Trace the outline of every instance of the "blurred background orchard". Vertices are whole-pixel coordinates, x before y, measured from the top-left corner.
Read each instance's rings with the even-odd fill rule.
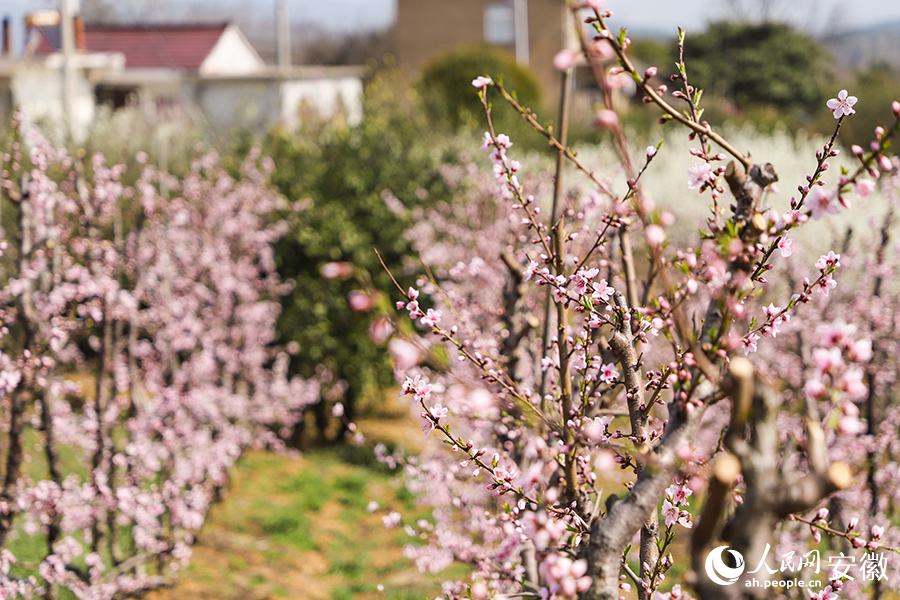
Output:
[[[294,285],[282,299],[275,343],[289,349],[291,374],[320,383],[320,397],[283,437],[287,451],[247,450],[238,461],[197,538],[192,560],[173,586],[151,592],[150,598],[434,598],[448,573],[419,573],[402,549],[417,540],[399,528],[386,528],[393,510],[427,519],[428,514],[375,452],[414,451],[425,443],[406,407],[397,400],[394,366],[446,360],[440,350],[409,342],[410,326],[393,319],[392,283],[373,248],[405,287],[423,273],[409,232],[428,210],[483,192],[489,161],[478,152],[485,117],[470,80],[485,73],[499,79],[546,124],[555,120],[560,84],[553,57],[577,40],[560,0],[400,0],[396,2],[196,2],[84,0],[67,5],[37,1],[0,3],[3,28],[0,86],[4,147],[12,138],[9,123],[15,110],[73,157],[103,153],[108,164],[124,164],[123,183],[135,184],[141,162],[183,179],[194,157],[215,150],[225,170],[236,176],[252,148],[271,160],[270,183],[286,202],[271,218],[288,224],[274,251],[279,276]],[[660,2],[610,2],[617,24],[629,28],[632,57],[643,66],[657,65],[660,83],[675,71],[677,25],[688,30],[684,56],[693,84],[704,89],[705,116],[742,148],[759,152],[778,167],[782,182],[801,181],[816,150],[835,123],[824,102],[842,88],[861,98],[841,131],[841,145],[867,144],[876,125],[891,122],[891,101],[900,98],[900,12],[872,1],[864,11],[845,3],[756,1],[678,3],[682,12],[666,17]],[[601,91],[586,63],[575,67],[570,143],[594,165],[613,160],[608,131],[591,125],[603,93],[611,93],[636,149],[656,144],[664,135],[656,113],[627,80]],[[673,138],[662,147],[646,192],[688,221],[686,171],[693,159]],[[495,128],[510,135],[525,161],[548,170],[554,154],[508,106],[496,106]],[[838,239],[848,227],[865,228],[868,207],[860,206],[827,232]],[[11,548],[24,563],[41,552],[13,541]],[[97,363],[89,359],[78,376],[86,381],[97,375]],[[11,203],[4,197],[3,227],[10,227]],[[813,236],[807,243],[810,256],[822,253]],[[646,14],[660,15],[649,26]]]

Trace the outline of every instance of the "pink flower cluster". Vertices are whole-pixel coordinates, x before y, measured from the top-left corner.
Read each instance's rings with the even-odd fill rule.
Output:
[[[193,541],[236,460],[247,448],[267,445],[279,447],[307,406],[319,398],[316,384],[287,376],[288,355],[275,345],[278,298],[286,290],[276,273],[273,245],[285,232],[284,225],[268,218],[279,207],[253,152],[236,179],[227,175],[214,154],[196,160],[182,181],[144,165],[134,187],[123,185],[124,165],[108,166],[102,156],[93,157],[86,177],[64,150],[56,150],[36,131],[29,132],[30,163],[27,179],[17,179],[25,168],[16,131],[3,176],[7,190],[28,182],[25,198],[15,206],[21,234],[11,242],[18,257],[0,291],[2,330],[0,356],[1,417],[8,435],[4,456],[9,484],[2,492],[1,546],[14,534],[46,540],[27,542],[43,553],[30,577],[11,579],[9,568],[0,568],[0,589],[15,595],[46,595],[51,588],[66,588],[78,597],[104,599],[127,596],[163,584],[188,563]],[[83,473],[65,471],[61,453],[73,455],[85,468]],[[43,440],[36,450],[21,445],[26,435]],[[1,567],[16,561],[4,546]],[[78,374],[91,384],[74,384],[71,374]]]

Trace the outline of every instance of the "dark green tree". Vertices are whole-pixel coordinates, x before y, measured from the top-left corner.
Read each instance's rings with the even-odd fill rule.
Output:
[[[516,96],[521,105],[532,108],[542,118],[540,86],[536,77],[531,70],[517,64],[514,57],[502,50],[488,45],[480,45],[459,48],[436,58],[423,68],[418,87],[425,108],[432,123],[439,127],[449,126],[452,131],[463,130],[468,134],[484,131],[486,126],[484,110],[477,95],[473,93],[472,80],[479,76],[485,75],[502,82],[505,87]],[[492,106],[492,118],[496,132],[508,134],[520,144],[534,143],[534,148],[547,148],[546,142],[532,132],[529,126],[514,109],[498,97]]]
[[[296,281],[294,291],[284,298],[280,328],[283,344],[294,340],[301,348],[292,363],[303,376],[313,376],[320,364],[347,384],[342,401],[348,421],[357,418],[358,400],[393,383],[390,358],[383,345],[370,340],[369,327],[379,311],[387,311],[390,299],[374,290],[391,290],[392,284],[373,250],[377,248],[385,262],[404,285],[413,283],[402,278],[404,258],[412,253],[403,233],[411,225],[410,208],[450,197],[439,170],[441,165],[455,157],[452,140],[439,140],[428,128],[415,92],[397,72],[383,72],[368,83],[364,95],[364,119],[355,127],[332,123],[313,126],[296,134],[278,128],[269,132],[262,144],[262,152],[276,162],[271,180],[290,201],[304,203],[304,210],[287,216],[292,228],[276,249],[280,276]],[[350,263],[353,273],[336,278],[323,278],[322,267],[331,262]],[[350,292],[367,294],[376,305],[365,311],[354,310],[349,303]],[[330,407],[322,401],[316,415],[318,433],[322,437],[331,418]]]
[[[817,108],[834,92],[826,87],[831,79],[829,53],[816,40],[784,23],[770,22],[756,23],[718,22],[712,24],[701,34],[688,37],[685,44],[684,57],[692,84],[703,88],[705,92],[723,100],[742,110],[770,107],[796,114]]]

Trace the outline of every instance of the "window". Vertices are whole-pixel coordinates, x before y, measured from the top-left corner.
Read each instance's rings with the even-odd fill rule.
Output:
[[[485,7],[484,14],[484,36],[486,41],[491,44],[500,45],[513,45],[515,41],[514,16],[514,12],[512,6],[506,4],[494,3]]]

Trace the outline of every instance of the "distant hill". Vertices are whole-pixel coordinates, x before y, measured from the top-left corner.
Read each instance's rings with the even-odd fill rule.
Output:
[[[832,52],[840,66],[854,68],[861,67],[878,62],[885,62],[900,69],[900,21],[830,36],[820,41]]]

